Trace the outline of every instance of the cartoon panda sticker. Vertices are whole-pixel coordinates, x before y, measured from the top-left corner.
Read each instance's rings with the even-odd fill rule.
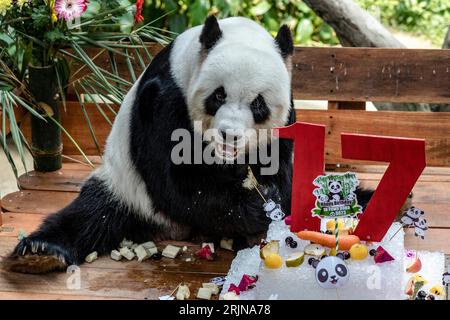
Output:
[[[312,265],[315,269],[315,274],[316,280],[320,287],[327,289],[336,289],[341,287],[345,285],[348,281],[350,277],[349,270],[344,261],[340,257],[332,256],[328,256],[319,261],[318,260]]]
[[[424,215],[424,211],[418,208],[416,208],[413,206],[412,206],[404,212],[401,218],[401,223],[405,226],[411,226],[416,222]]]
[[[415,234],[415,236],[419,237],[422,239],[426,238],[425,237],[425,233],[428,228],[427,225],[427,220],[421,217],[420,217],[417,222],[414,222]]]
[[[274,221],[279,221],[283,219],[285,215],[281,208],[281,205],[274,202],[273,200],[269,199],[263,206],[265,213],[266,211],[266,216],[270,218]]]

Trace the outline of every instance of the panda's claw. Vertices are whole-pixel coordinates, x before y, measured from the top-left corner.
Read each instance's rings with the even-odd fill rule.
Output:
[[[70,260],[68,251],[57,245],[38,239],[24,238],[19,243],[11,254],[2,261],[2,269],[9,271],[17,272],[21,273],[38,274],[59,270],[63,270],[70,264]]]

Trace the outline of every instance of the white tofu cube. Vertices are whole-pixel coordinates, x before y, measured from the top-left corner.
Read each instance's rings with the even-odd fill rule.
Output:
[[[128,241],[125,237],[120,244],[120,248],[127,247],[127,248],[131,248],[133,245],[133,241],[129,240]]]
[[[199,288],[197,295],[198,300],[199,299],[210,300],[212,295],[212,293],[211,289],[207,288]]]
[[[176,295],[176,299],[178,300],[182,300],[189,299],[190,295],[190,291],[188,286],[186,285],[180,285],[178,288]]]
[[[212,292],[212,294],[217,295],[219,292],[219,288],[216,284],[212,283],[203,283],[202,286],[203,288],[207,288],[211,290]]]
[[[141,244],[145,249],[155,248],[156,246],[154,242],[153,241],[149,241]]]
[[[233,239],[222,239],[220,242],[220,247],[226,250],[233,251]]]
[[[158,251],[157,247],[152,247],[150,248],[145,248],[145,249],[147,252],[149,256],[150,257],[154,255],[154,254],[158,252]]]
[[[141,262],[149,258],[150,258],[151,254],[150,256],[148,252],[142,245],[138,245],[134,250],[134,251],[136,254],[139,262]]]
[[[98,253],[95,251],[91,253],[87,256],[86,256],[85,260],[87,263],[91,263],[92,262],[98,258]]]
[[[120,254],[128,260],[130,261],[134,259],[135,255],[128,247],[124,247],[119,250]]]
[[[120,261],[122,258],[122,256],[119,251],[115,250],[112,250],[110,254],[111,259],[112,259],[116,261]]]
[[[225,293],[222,297],[222,300],[240,300],[239,296],[233,291]]]
[[[162,255],[163,256],[165,257],[174,259],[177,256],[181,249],[182,248],[171,245],[167,245],[165,249],[163,250]]]

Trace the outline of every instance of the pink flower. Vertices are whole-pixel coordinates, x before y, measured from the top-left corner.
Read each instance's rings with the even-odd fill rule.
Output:
[[[55,10],[59,17],[63,18],[67,21],[69,21],[73,19],[73,18],[77,18],[81,16],[83,12],[85,12],[87,8],[88,2],[87,0],[56,0],[55,3]]]
[[[137,0],[136,3],[136,12],[134,18],[135,20],[136,25],[144,20],[144,18],[142,15],[144,3],[144,0]]]

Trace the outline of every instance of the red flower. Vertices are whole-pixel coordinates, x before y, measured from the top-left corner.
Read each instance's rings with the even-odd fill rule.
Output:
[[[144,18],[142,15],[144,3],[144,0],[137,0],[136,3],[136,10],[134,18],[135,20],[136,25],[144,20]]]

